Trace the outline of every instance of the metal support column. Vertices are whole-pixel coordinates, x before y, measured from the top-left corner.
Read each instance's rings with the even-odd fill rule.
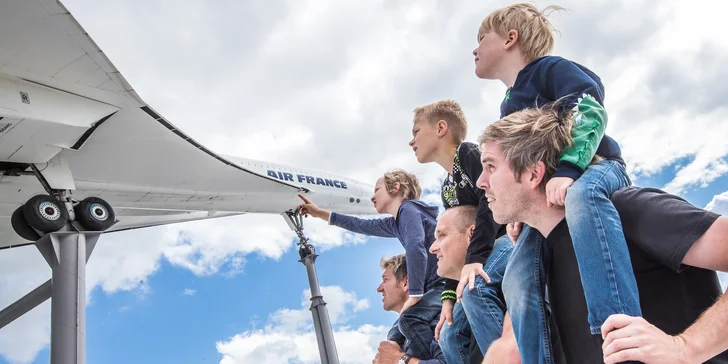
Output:
[[[85,364],[86,358],[86,338],[85,334],[86,326],[85,318],[86,294],[85,273],[86,263],[100,235],[100,232],[58,231],[45,235],[35,244],[52,269],[51,288],[51,315],[50,364]]]
[[[299,238],[299,254],[301,258],[299,261],[306,267],[311,293],[311,311],[322,364],[339,364],[339,360],[332,329],[326,305],[321,292],[315,268],[315,261],[318,255],[315,253],[315,249],[312,245],[308,243],[308,239],[303,233],[303,226],[302,217],[298,212],[282,214],[293,231],[295,231]]]

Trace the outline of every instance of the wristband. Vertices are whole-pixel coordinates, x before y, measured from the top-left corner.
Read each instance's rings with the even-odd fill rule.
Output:
[[[456,301],[457,301],[456,291],[454,290],[444,290],[441,297],[441,301],[449,300]]]

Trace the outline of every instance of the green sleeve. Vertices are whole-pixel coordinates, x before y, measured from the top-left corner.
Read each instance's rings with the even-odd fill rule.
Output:
[[[587,167],[595,155],[600,142],[604,135],[607,123],[607,114],[605,109],[590,95],[584,94],[577,102],[574,108],[574,124],[571,132],[572,144],[566,147],[560,162],[565,162],[576,166],[583,172]]]

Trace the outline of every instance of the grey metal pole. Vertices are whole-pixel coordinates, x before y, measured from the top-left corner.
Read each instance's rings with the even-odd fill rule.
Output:
[[[50,356],[51,364],[85,364],[85,285],[86,243],[85,235],[81,233],[50,233],[50,237],[54,246],[57,250],[58,263],[53,265],[52,270],[51,328]]]
[[[320,290],[315,267],[315,260],[317,256],[314,251],[314,247],[309,244],[305,243],[300,246],[299,251],[301,258],[300,262],[306,267],[312,297],[311,298],[312,303],[310,309],[312,312],[314,326],[316,330],[317,338],[321,359],[323,364],[339,364],[338,355],[326,305]]]

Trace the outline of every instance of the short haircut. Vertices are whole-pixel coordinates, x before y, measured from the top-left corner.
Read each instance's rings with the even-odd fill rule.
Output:
[[[519,3],[498,9],[487,16],[481,23],[478,34],[478,41],[487,32],[494,31],[502,37],[506,37],[508,32],[513,29],[518,32],[518,42],[524,54],[526,62],[530,62],[540,57],[548,55],[553,51],[554,45],[553,31],[557,31],[547,19],[547,16],[552,12],[558,10],[565,10],[564,8],[553,5],[547,7],[542,11],[538,9],[535,5],[528,3]]]
[[[383,177],[384,178],[384,182],[387,192],[391,193],[394,188],[395,183],[399,183],[400,187],[400,192],[402,195],[404,201],[411,200],[415,200],[420,198],[422,191],[417,177],[412,173],[407,172],[401,169],[395,169],[385,173]]]
[[[397,282],[401,282],[405,278],[407,277],[407,267],[406,263],[405,254],[400,254],[387,258],[383,257],[380,262],[381,269],[384,270],[391,267],[392,271],[395,276]]]
[[[560,159],[566,147],[572,143],[571,130],[574,124],[573,116],[574,110],[565,111],[556,103],[550,103],[538,108],[530,108],[515,112],[488,126],[477,141],[481,146],[487,142],[495,142],[501,146],[513,172],[515,179],[519,180],[522,173],[540,161],[544,163],[546,168],[545,174],[540,186],[542,191],[555,172]]]
[[[444,120],[448,125],[448,129],[451,134],[454,143],[458,145],[464,141],[467,136],[467,119],[459,103],[453,100],[447,99],[414,108],[414,120],[423,119],[427,121],[431,124],[435,124],[440,120]]]
[[[467,231],[467,229],[476,224],[477,207],[473,205],[462,205],[453,207],[447,209],[443,214],[452,214],[455,216],[452,216],[453,226],[458,232],[463,233]]]

